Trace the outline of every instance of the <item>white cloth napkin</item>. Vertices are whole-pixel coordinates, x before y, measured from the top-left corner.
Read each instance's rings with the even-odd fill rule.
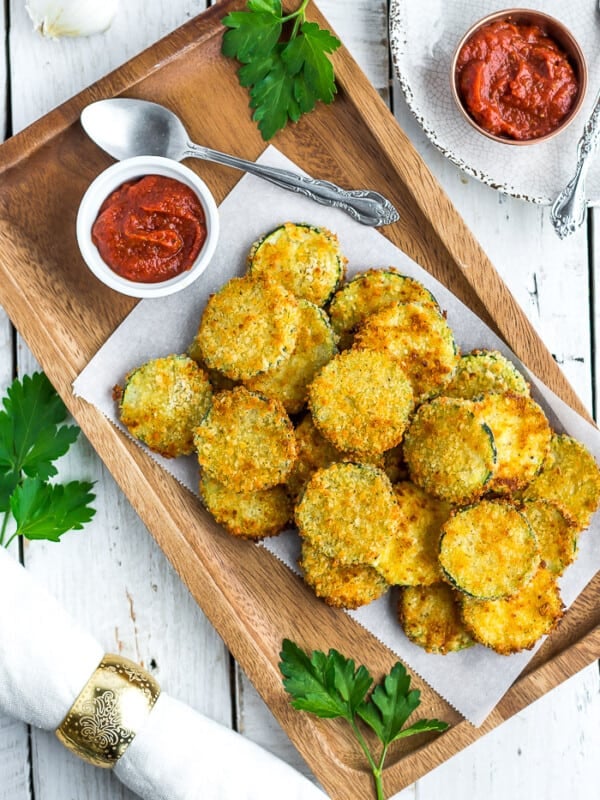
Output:
[[[158,699],[146,723],[115,767],[114,772],[123,783],[146,800],[271,800],[326,800],[323,792],[290,766],[240,735],[218,724],[163,693]],[[0,710],[36,727],[54,730],[60,725],[74,701],[105,654],[99,643],[77,625],[55,599],[47,593],[15,559],[0,546],[0,607],[11,611],[0,615]]]

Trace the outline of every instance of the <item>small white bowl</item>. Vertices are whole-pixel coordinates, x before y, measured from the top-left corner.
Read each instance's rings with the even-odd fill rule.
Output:
[[[77,216],[76,231],[79,248],[88,267],[97,278],[111,288],[125,295],[140,298],[159,298],[178,292],[191,284],[205,271],[215,251],[219,234],[219,216],[217,207],[209,188],[192,170],[176,161],[158,156],[139,156],[117,162],[105,170],[90,184],[81,201]],[[106,264],[92,240],[92,228],[102,204],[107,197],[122,184],[149,175],[158,175],[173,178],[190,187],[198,198],[204,211],[207,235],[204,243],[196,259],[190,268],[173,278],[157,283],[146,283],[129,280],[118,275]]]

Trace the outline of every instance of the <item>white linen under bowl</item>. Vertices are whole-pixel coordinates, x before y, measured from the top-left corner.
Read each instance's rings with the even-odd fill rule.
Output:
[[[77,241],[84,261],[95,276],[112,289],[126,295],[139,298],[159,298],[178,292],[191,284],[205,271],[215,251],[219,234],[219,213],[214,199],[208,187],[192,170],[176,161],[158,156],[138,156],[115,163],[104,171],[90,184],[81,201],[78,212],[76,226]],[[148,175],[158,175],[175,179],[190,187],[198,198],[204,211],[207,233],[205,242],[191,267],[175,277],[158,283],[147,283],[128,280],[120,276],[106,264],[92,240],[92,228],[102,204],[107,197],[122,184]]]

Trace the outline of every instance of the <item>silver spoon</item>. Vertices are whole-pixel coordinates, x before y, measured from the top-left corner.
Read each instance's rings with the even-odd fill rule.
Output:
[[[81,122],[89,137],[104,150],[118,160],[141,155],[151,155],[167,157],[178,161],[191,157],[207,160],[248,172],[281,187],[304,195],[321,204],[340,208],[362,224],[373,226],[380,226],[396,222],[399,218],[398,212],[388,200],[377,192],[369,190],[345,190],[331,182],[305,177],[284,169],[265,166],[207,148],[191,142],[182,122],[173,112],[158,104],[136,99],[115,98],[99,101],[88,105],[81,114]]]
[[[597,97],[591,114],[585,125],[583,133],[578,143],[577,150],[578,159],[574,176],[556,198],[551,208],[550,217],[557,234],[562,239],[574,233],[584,222],[586,211],[585,181],[592,158],[598,147],[600,140],[600,92]]]

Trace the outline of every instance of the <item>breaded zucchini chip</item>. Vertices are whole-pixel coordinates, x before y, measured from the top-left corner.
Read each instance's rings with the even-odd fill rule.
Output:
[[[413,483],[404,482],[393,486],[400,511],[400,523],[392,544],[379,559],[377,568],[389,584],[412,586],[420,585],[425,586],[440,582],[443,578],[438,560],[439,544],[442,526],[450,516],[450,505],[427,494]]]
[[[347,260],[341,253],[338,238],[335,234],[324,228],[318,228],[307,224],[287,222],[254,243],[247,258],[251,275],[258,276],[265,275],[280,283],[297,296],[322,307],[329,300],[344,277]]]
[[[395,302],[416,303],[438,307],[435,298],[420,282],[408,276],[403,275],[393,267],[381,269],[371,269],[359,274],[336,292],[330,304],[329,311],[333,328],[340,338],[340,347],[345,348],[351,346],[356,328],[370,315]]]
[[[318,597],[323,599],[328,605],[339,608],[354,609],[367,604],[383,595],[389,587],[381,575],[372,567],[360,564],[340,564],[304,540],[302,544],[302,553],[299,564],[303,572],[304,579]]]
[[[529,397],[525,395],[489,393],[476,402],[477,413],[492,431],[497,453],[497,466],[486,490],[504,494],[510,494],[526,487],[539,471],[549,451],[552,432],[546,416],[540,406]]]
[[[496,455],[493,436],[489,428],[475,416],[471,402],[452,398],[441,397],[419,407],[406,433],[403,445],[404,455],[412,481],[437,498],[456,505],[472,502],[483,493],[495,469]]]
[[[368,317],[360,327],[355,337],[354,347],[357,348],[389,353],[401,363],[412,385],[416,403],[422,402],[440,393],[453,374],[459,358],[452,331],[443,315],[435,306],[415,303],[400,303],[396,302]]]
[[[439,561],[445,577],[450,583],[463,592],[479,599],[495,599],[515,594],[535,574],[540,562],[539,550],[535,536],[526,518],[515,506],[503,501],[484,501],[457,512],[443,525],[439,548]]]
[[[194,448],[193,431],[206,415],[212,402],[212,390],[206,373],[190,358],[184,355],[171,355],[151,360],[127,374],[123,390],[119,390],[119,418],[133,436],[143,442],[152,450],[166,457],[174,457],[190,454]]]
[[[217,521],[228,531],[237,537],[256,540],[276,534],[285,529],[293,516],[293,505],[291,499],[284,486],[280,485],[255,492],[235,492],[207,475],[203,472],[199,487],[202,500],[207,509]]]
[[[521,511],[529,523],[537,539],[542,561],[548,570],[555,575],[560,576],[569,565],[576,559],[578,532],[575,523],[565,515],[555,503],[543,500],[529,500],[524,502]]]
[[[324,311],[308,301],[299,300],[300,314],[296,344],[293,354],[277,367],[253,378],[246,382],[248,388],[281,401],[288,413],[293,414],[300,412],[306,402],[307,388],[317,373],[337,352],[335,334]]]
[[[295,519],[301,538],[327,556],[345,565],[352,564],[375,566],[396,535],[400,512],[391,484],[383,471],[373,466],[364,464],[337,463],[315,472],[305,488],[302,498],[296,508]]]
[[[295,296],[278,283],[265,279],[246,276],[232,279],[210,297],[201,319],[199,329],[191,348],[194,353],[198,353],[209,368],[218,370],[233,380],[246,380],[276,367],[290,357],[296,345],[300,318],[299,304]]]
[[[600,502],[600,471],[593,457],[583,444],[566,435],[553,434],[551,442],[550,452],[543,466],[541,472],[524,492],[525,499],[542,499],[554,502],[560,507],[575,521],[579,532],[589,526],[592,515],[597,509]]]
[[[430,653],[443,654],[459,651],[472,646],[475,642],[466,629],[461,617],[459,600],[456,591],[446,584],[439,583],[429,586],[413,586],[404,588],[400,595],[398,606],[398,615],[401,626],[409,639]]]
[[[555,628],[563,613],[563,607],[555,576],[548,570],[541,567],[529,582],[520,589],[517,593],[506,599],[483,601],[467,597],[462,597],[462,616],[466,627],[476,641],[503,655],[508,655],[527,649],[531,649],[540,637],[549,633]]]
[[[524,377],[513,364],[498,351],[482,350],[475,350],[462,356],[459,361],[455,372],[450,382],[444,389],[444,394],[448,396],[466,399],[475,399],[486,393],[502,393],[509,392],[520,395],[529,395],[529,386]]]
[[[413,392],[401,364],[388,354],[354,349],[337,356],[321,369],[308,389],[308,401],[316,426],[338,449],[355,453],[375,454],[382,453],[400,443],[413,407]]]
[[[254,492],[269,488],[285,481],[291,470],[296,457],[296,441],[292,425],[285,411],[279,402],[248,391],[245,387],[237,387],[229,392],[222,392],[215,396],[211,410],[201,424],[195,429],[194,440],[200,465],[210,477],[236,492]]]
[[[314,424],[311,414],[307,413],[296,427],[295,431],[297,446],[297,458],[287,482],[288,489],[294,498],[298,498],[312,475],[317,469],[327,467],[334,463],[344,460],[343,455],[334,445],[319,432]]]

